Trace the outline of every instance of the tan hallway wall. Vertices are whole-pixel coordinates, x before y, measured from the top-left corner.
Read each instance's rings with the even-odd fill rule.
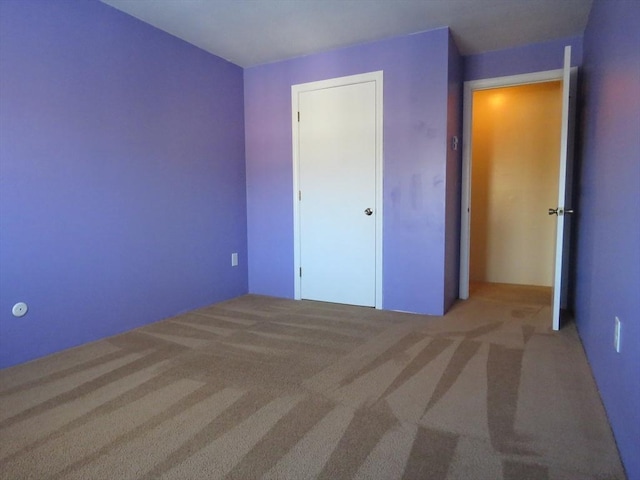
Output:
[[[557,81],[477,91],[473,95],[470,281],[552,286],[555,234],[555,220],[547,215],[548,207],[556,207],[557,199],[561,117],[561,83]]]

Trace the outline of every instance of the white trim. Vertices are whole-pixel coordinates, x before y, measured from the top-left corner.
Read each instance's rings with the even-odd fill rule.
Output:
[[[461,187],[461,221],[459,299],[469,299],[469,265],[471,204],[472,146],[471,138],[472,126],[472,113],[473,93],[478,90],[563,80],[563,69],[492,78],[464,82],[463,113],[463,155]]]
[[[292,113],[291,117],[292,125],[293,175],[294,252],[294,298],[298,300],[301,298],[301,280],[299,275],[300,263],[300,239],[299,206],[298,194],[299,188],[298,106],[299,94],[303,92],[368,82],[374,82],[376,86],[376,162],[375,169],[376,173],[375,240],[375,309],[382,309],[383,301],[382,279],[383,253],[383,71],[376,71],[367,73],[295,85],[291,86],[292,102]]]

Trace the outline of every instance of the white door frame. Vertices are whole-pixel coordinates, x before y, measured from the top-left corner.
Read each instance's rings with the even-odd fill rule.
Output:
[[[299,177],[299,140],[298,127],[299,95],[304,92],[368,82],[374,82],[376,87],[376,119],[375,192],[375,309],[382,309],[382,265],[383,221],[383,71],[366,73],[295,85],[291,86],[292,102],[292,134],[293,168],[294,258],[294,299],[301,300],[300,254],[301,248],[300,238]]]
[[[563,80],[563,69],[554,70],[463,82],[464,83],[463,118],[463,151],[462,174],[461,205],[460,271],[459,292],[459,299],[468,299],[469,295],[470,227],[471,210],[470,212],[472,165],[472,111],[473,95],[474,91],[496,88]]]

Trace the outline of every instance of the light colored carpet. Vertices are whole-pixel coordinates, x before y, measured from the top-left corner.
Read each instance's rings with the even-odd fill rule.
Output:
[[[112,338],[83,346],[0,372],[0,478],[7,479],[465,479],[517,480],[538,479],[624,479],[616,446],[574,326],[569,325],[556,334],[549,329],[548,292],[503,286],[481,287],[467,301],[458,303],[445,317],[429,317],[316,302],[284,300],[250,295],[185,314]]]

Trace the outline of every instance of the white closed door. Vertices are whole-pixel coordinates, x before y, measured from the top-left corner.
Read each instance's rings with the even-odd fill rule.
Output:
[[[376,303],[376,198],[376,82],[366,82],[299,92],[298,97],[298,172],[300,292],[301,298],[306,299],[373,307]]]

